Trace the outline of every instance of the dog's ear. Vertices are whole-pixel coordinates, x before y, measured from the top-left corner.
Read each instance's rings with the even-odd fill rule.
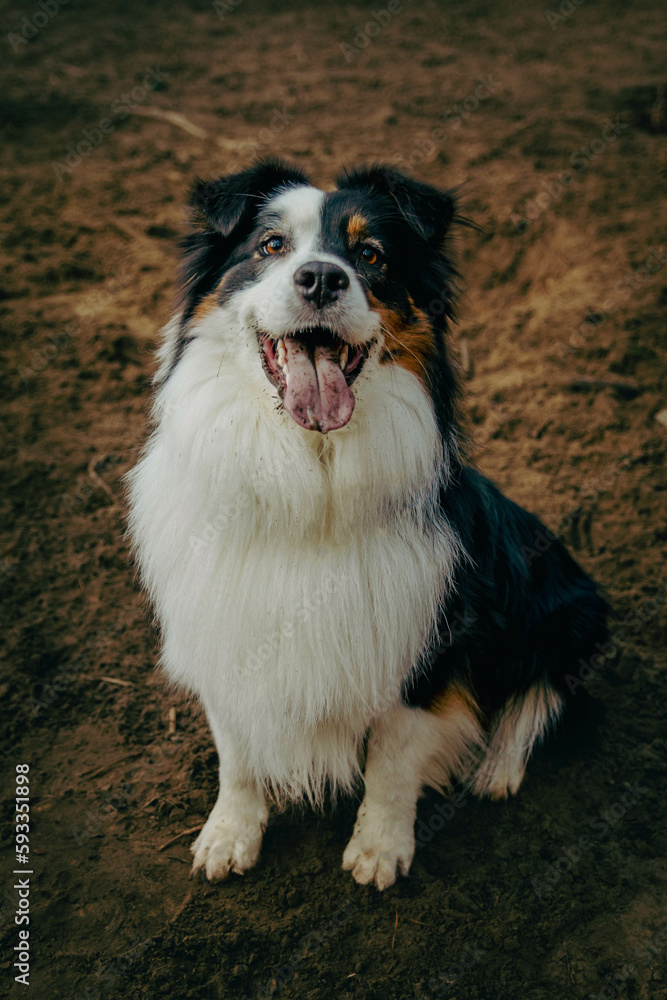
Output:
[[[258,162],[245,171],[212,181],[197,181],[193,187],[190,202],[192,214],[192,228],[182,240],[181,283],[184,323],[188,321],[198,301],[208,294],[220,278],[222,269],[240,239],[251,231],[256,213],[265,198],[280,187],[289,183],[308,184],[308,178],[297,168],[273,159],[266,159]]]
[[[192,190],[190,203],[194,211],[194,222],[203,228],[210,228],[224,237],[229,237],[242,222],[251,222],[263,199],[284,184],[309,184],[307,176],[299,169],[275,159],[265,159],[258,162],[247,170],[212,181],[197,181]]]
[[[390,196],[394,201],[400,215],[416,234],[430,244],[439,244],[444,238],[455,216],[456,205],[454,193],[450,191],[443,191],[408,177],[392,167],[380,165],[365,166],[344,172],[337,180],[337,187],[347,189],[369,188],[381,194]]]

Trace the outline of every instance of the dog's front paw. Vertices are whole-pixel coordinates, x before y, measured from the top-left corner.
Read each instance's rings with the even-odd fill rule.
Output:
[[[353,878],[360,884],[374,883],[381,891],[396,882],[397,868],[402,875],[407,875],[414,855],[415,845],[413,821],[398,821],[369,808],[362,802],[352,837],[344,852],[342,866],[344,870],[351,870]]]
[[[223,879],[231,872],[242,874],[256,863],[260,850],[267,818],[266,810],[236,811],[217,802],[205,825],[191,847],[194,858],[192,870],[193,874],[203,869],[207,878],[212,881]]]

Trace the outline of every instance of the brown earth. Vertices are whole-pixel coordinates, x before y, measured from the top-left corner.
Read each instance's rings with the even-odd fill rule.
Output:
[[[0,888],[1,993],[39,1000],[113,998],[426,998],[532,1000],[596,997],[666,998],[664,741],[665,737],[665,455],[667,440],[664,318],[667,243],[660,211],[665,168],[664,66],[660,60],[665,18],[658,4],[564,0],[561,8],[505,1],[324,5],[235,0],[224,5],[159,3],[41,6],[35,1],[3,6],[1,303],[4,417],[0,571],[5,597],[2,636],[4,886]],[[340,166],[377,158],[411,165],[416,176],[444,186],[460,185],[465,210],[484,230],[460,230],[455,243],[465,283],[460,322],[452,336],[467,371],[467,407],[478,463],[507,493],[562,531],[583,565],[605,585],[616,609],[619,658],[604,662],[575,698],[571,726],[534,760],[518,798],[502,805],[471,800],[439,817],[437,795],[420,802],[420,844],[410,876],[383,894],[357,886],[339,865],[356,806],[350,801],[321,816],[293,810],[272,820],[257,869],[215,887],[189,880],[189,840],[215,799],[217,763],[204,718],[154,672],[157,642],[125,551],[122,476],[134,463],[145,434],[153,338],[170,313],[183,203],[193,175],[212,176],[241,167],[254,153],[281,153],[327,184]],[[30,991],[14,981],[14,767],[31,765],[31,858]],[[159,110],[185,115],[180,124],[147,116]],[[121,108],[131,88],[132,115]]]

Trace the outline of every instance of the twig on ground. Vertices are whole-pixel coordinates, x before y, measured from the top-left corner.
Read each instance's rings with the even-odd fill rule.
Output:
[[[198,832],[203,828],[203,824],[199,824],[195,826],[182,831],[157,848],[160,853],[173,843],[185,836]]]
[[[175,911],[168,921],[169,924],[173,924],[185,909],[193,897],[194,892],[190,888],[182,901],[177,907]]]
[[[471,378],[474,372],[472,359],[467,337],[461,337],[459,343],[460,360],[463,373],[466,378]]]
[[[110,769],[120,763],[124,761],[143,754],[144,750],[136,750],[123,755],[96,768],[88,771],[81,772],[78,776],[80,778],[85,777],[89,779],[97,776],[105,771]]]
[[[108,485],[95,470],[96,456],[93,456],[90,460],[87,471],[89,478],[93,484],[104,491],[113,499],[115,499],[112,490]]]
[[[136,107],[132,109],[132,113],[158,120],[166,121],[187,132],[197,138],[203,139],[207,138],[207,133],[202,129],[191,122],[183,115],[178,112],[156,108],[150,108]]]

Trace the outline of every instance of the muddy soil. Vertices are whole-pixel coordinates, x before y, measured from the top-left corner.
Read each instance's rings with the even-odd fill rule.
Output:
[[[248,1],[81,4],[47,1],[3,6],[0,307],[3,402],[0,574],[3,590],[3,885],[0,889],[1,993],[38,1000],[280,998],[510,1000],[667,997],[665,889],[665,554],[667,238],[660,212],[665,173],[664,16],[657,3],[577,2],[548,6],[499,0],[315,5]],[[572,715],[559,740],[540,751],[518,796],[505,804],[424,797],[419,806],[419,844],[410,876],[383,894],[357,886],[339,866],[357,802],[348,800],[320,816],[295,809],[272,817],[257,869],[217,886],[189,880],[189,844],[216,797],[216,758],[204,718],[155,671],[157,639],[126,553],[122,480],[145,439],[154,338],[172,309],[182,208],[192,177],[226,173],[265,153],[281,153],[326,185],[341,166],[378,158],[399,163],[430,183],[460,187],[464,211],[482,230],[459,229],[454,245],[463,279],[460,319],[451,336],[465,374],[467,416],[478,464],[513,498],[541,515],[607,589],[616,611],[616,656],[575,686]],[[15,982],[14,777],[17,763],[30,767],[30,988]]]

